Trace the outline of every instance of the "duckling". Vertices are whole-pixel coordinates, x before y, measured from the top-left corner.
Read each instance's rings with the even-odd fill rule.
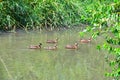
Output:
[[[56,50],[57,48],[57,44],[56,44],[53,46],[44,47],[44,49],[49,50]]]
[[[57,43],[58,42],[58,38],[54,39],[56,40],[47,40],[46,43]]]
[[[83,43],[90,43],[92,39],[93,38],[88,38],[90,39],[81,39],[80,42]]]
[[[78,43],[73,44],[75,45],[66,45],[65,48],[68,49],[78,49]]]
[[[39,45],[31,45],[30,44],[29,49],[40,49],[42,44],[43,43],[39,43]]]

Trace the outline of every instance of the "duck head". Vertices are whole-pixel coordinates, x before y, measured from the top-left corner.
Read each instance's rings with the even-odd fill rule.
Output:
[[[57,47],[57,44],[55,44],[54,47]]]
[[[78,46],[78,43],[75,43],[75,46]]]
[[[39,47],[41,47],[42,43],[39,43]]]
[[[56,38],[56,40],[57,42],[59,38]]]

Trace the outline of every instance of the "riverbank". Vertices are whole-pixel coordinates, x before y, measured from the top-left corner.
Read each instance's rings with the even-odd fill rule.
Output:
[[[25,30],[34,29],[50,28],[69,27],[73,27],[74,25],[78,25],[82,23],[83,24],[92,24],[93,21],[96,20],[97,14],[98,16],[100,12],[101,14],[101,9],[100,8],[105,5],[108,6],[112,3],[114,2],[112,1],[95,1],[97,0],[89,1],[85,0],[85,1],[78,0],[72,1],[73,0],[65,1],[67,0],[62,1],[50,0],[52,1],[47,0],[32,2],[34,1],[25,1],[27,0],[21,1],[12,1],[6,0],[8,1],[1,1],[0,4],[1,8],[0,9],[1,16],[0,14],[0,30],[6,31],[10,30],[21,29]],[[98,10],[99,8],[100,10]]]

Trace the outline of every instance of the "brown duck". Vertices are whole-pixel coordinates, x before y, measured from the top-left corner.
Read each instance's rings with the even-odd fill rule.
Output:
[[[53,45],[55,46],[50,46],[44,47],[44,49],[49,50],[56,50],[57,48],[57,44]]]
[[[90,39],[81,39],[80,42],[83,43],[90,43],[92,39],[93,38],[88,38]]]
[[[40,49],[42,44],[43,43],[39,43],[39,45],[31,45],[30,44],[29,49]]]
[[[78,43],[73,44],[75,45],[69,45],[69,44],[64,47],[67,49],[78,49]]]
[[[54,39],[56,40],[47,40],[46,43],[57,43],[58,42],[58,38]]]

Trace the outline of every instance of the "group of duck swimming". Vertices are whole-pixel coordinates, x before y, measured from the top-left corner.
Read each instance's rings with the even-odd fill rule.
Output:
[[[44,49],[49,50],[56,50],[57,48],[58,38],[54,39],[56,40],[47,40],[46,43],[50,43],[55,45],[54,46],[50,46],[44,47]],[[76,44],[68,44],[64,47],[67,49],[78,49],[78,43],[74,43]],[[41,48],[42,44],[43,43],[39,43],[39,45],[31,45],[30,44],[29,49],[41,49],[42,47]],[[93,38],[88,38],[90,39],[80,39],[79,42],[82,43],[90,43],[92,39]]]

